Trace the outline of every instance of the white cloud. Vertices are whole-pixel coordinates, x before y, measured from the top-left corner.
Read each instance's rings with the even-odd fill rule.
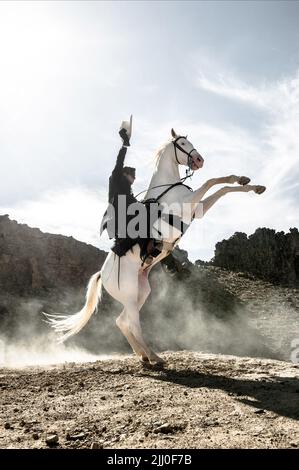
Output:
[[[230,75],[225,77],[217,75],[212,78],[208,78],[201,73],[196,84],[203,89],[229,99],[238,100],[246,105],[261,107],[266,114],[266,120],[260,121],[259,138],[254,135],[253,130],[226,126],[222,129],[210,129],[213,133],[214,141],[208,132],[208,139],[215,147],[210,147],[209,158],[214,157],[217,162],[217,170],[224,171],[223,161],[219,158],[221,149],[229,155],[227,167],[234,171],[238,166],[243,174],[243,163],[246,163],[246,173],[253,178],[253,183],[263,184],[267,186],[267,192],[260,197],[253,194],[236,194],[228,195],[217,203],[198,224],[202,224],[199,243],[194,243],[198,238],[191,228],[182,241],[181,246],[186,248],[191,247],[192,253],[202,253],[203,257],[209,252],[216,241],[230,235],[236,231],[251,233],[259,226],[264,226],[287,231],[289,227],[299,225],[298,183],[299,171],[299,71],[292,77],[286,78],[280,82],[264,84],[256,87],[249,86],[238,78]],[[203,174],[207,175],[204,168]]]
[[[204,90],[211,92],[230,99],[233,99],[242,101],[253,106],[269,109],[273,100],[276,96],[276,90],[271,83],[270,87],[265,84],[257,88],[246,84],[232,76],[220,75],[215,79],[210,79],[202,73],[200,73],[197,79],[197,85]]]

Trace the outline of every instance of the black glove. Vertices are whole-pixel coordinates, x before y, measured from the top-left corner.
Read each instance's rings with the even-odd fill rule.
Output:
[[[119,134],[123,141],[123,145],[127,147],[131,145],[130,144],[129,138],[127,132],[127,130],[123,128],[119,131]]]

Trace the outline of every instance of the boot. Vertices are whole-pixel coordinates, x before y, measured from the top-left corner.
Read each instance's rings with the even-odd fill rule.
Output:
[[[156,243],[154,239],[147,239],[142,245],[141,247],[141,251],[140,255],[142,262],[142,264],[151,264],[151,263],[155,257],[156,258],[161,252],[161,247],[159,243]]]

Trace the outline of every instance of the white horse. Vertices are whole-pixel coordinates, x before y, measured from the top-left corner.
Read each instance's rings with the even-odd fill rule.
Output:
[[[96,309],[101,296],[103,286],[109,294],[123,305],[123,309],[115,322],[128,341],[136,355],[142,360],[152,364],[164,362],[146,343],[142,334],[139,316],[139,312],[149,295],[151,290],[148,278],[150,270],[173,250],[183,235],[182,231],[177,228],[171,226],[161,216],[154,225],[160,244],[161,253],[148,263],[142,263],[140,256],[140,248],[137,244],[123,256],[119,258],[114,252],[110,251],[100,271],[96,273],[90,278],[87,290],[85,306],[78,313],[67,316],[46,314],[48,321],[55,330],[61,334],[61,342],[79,332],[85,325]],[[182,184],[175,184],[180,182],[179,165],[185,165],[194,171],[202,168],[204,160],[185,136],[178,136],[172,128],[172,138],[163,145],[157,155],[156,168],[151,180],[145,199],[159,197],[165,189],[169,189],[158,202],[163,204],[162,215],[167,215],[171,206],[171,212],[183,222],[187,228],[194,219],[204,216],[219,198],[230,192],[246,192],[253,191],[259,195],[267,188],[263,186],[249,185],[250,179],[246,177],[233,175],[208,180],[198,189],[194,191]],[[236,184],[240,186],[225,186],[203,200],[204,195],[212,186],[223,183]]]

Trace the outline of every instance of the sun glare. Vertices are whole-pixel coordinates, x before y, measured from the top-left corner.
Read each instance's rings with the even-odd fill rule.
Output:
[[[33,97],[40,91],[44,89],[48,81],[52,79],[59,70],[61,63],[67,59],[70,46],[70,35],[68,31],[56,22],[49,15],[49,10],[44,2],[34,5],[30,3],[15,2],[8,4],[0,4],[0,56],[1,68],[0,83],[1,105],[11,109],[15,104],[19,110],[22,103],[29,105]]]

